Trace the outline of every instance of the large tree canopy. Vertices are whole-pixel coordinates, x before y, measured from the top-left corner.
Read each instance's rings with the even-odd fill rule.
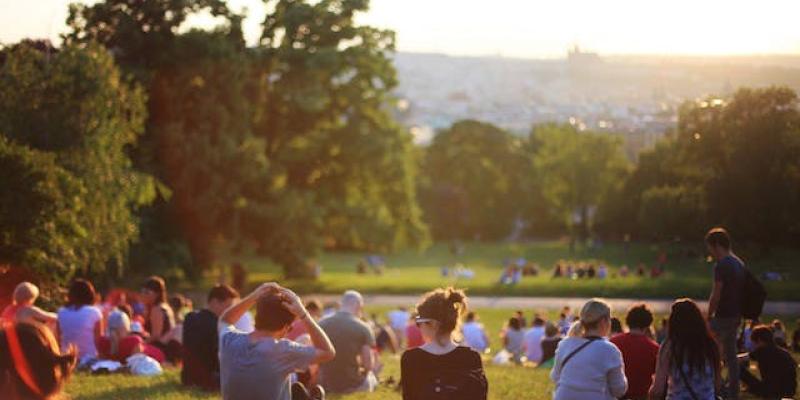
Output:
[[[32,269],[54,264],[52,258],[60,258],[61,265],[53,271],[56,275],[89,274],[109,271],[118,273],[124,264],[130,242],[137,237],[137,220],[133,214],[137,207],[150,201],[155,194],[152,179],[133,170],[127,151],[143,130],[144,98],[141,90],[122,79],[109,53],[99,46],[67,46],[56,52],[51,49],[40,50],[30,43],[23,43],[4,50],[0,73],[0,134],[4,137],[3,148],[9,170],[4,170],[4,190],[15,192],[12,197],[17,200],[30,196],[31,213],[4,216],[17,233],[10,236],[17,246],[30,247],[16,249],[13,254],[42,254],[38,261],[13,256],[13,262],[33,263]],[[36,241],[16,240],[23,232],[40,232],[44,235]],[[31,179],[31,188],[23,189],[11,170]],[[3,213],[19,213],[11,207],[2,209]],[[16,207],[26,208],[28,203],[20,201]],[[46,232],[39,231],[44,225]]]
[[[135,7],[122,0],[109,0],[90,6],[72,6],[69,22],[74,31],[66,38],[72,42],[98,41],[113,50],[122,68],[134,73],[147,88],[150,96],[148,128],[139,153],[140,168],[155,173],[174,193],[164,206],[167,213],[151,213],[155,217],[179,222],[196,266],[205,268],[215,262],[214,243],[255,243],[259,251],[283,265],[288,276],[310,276],[307,260],[325,243],[332,246],[391,250],[403,246],[424,244],[428,235],[416,202],[415,169],[411,136],[392,119],[390,92],[396,84],[395,71],[389,57],[394,45],[393,33],[355,24],[354,15],[367,9],[368,1],[271,1],[260,44],[254,48],[244,48],[239,17],[228,12],[221,1],[146,2],[146,6]],[[201,9],[227,18],[228,23],[216,31],[177,33],[182,20]]]
[[[427,216],[433,226],[436,237],[442,239],[472,239],[478,237],[489,240],[503,238],[511,233],[514,220],[522,215],[523,206],[525,202],[520,184],[526,164],[523,154],[522,140],[493,125],[472,120],[455,122],[449,129],[439,132],[430,146],[426,149],[423,163],[424,183],[424,200]]]

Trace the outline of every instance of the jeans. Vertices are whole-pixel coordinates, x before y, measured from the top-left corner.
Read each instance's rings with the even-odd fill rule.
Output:
[[[728,372],[727,381],[723,388],[725,397],[729,399],[738,399],[739,393],[739,376],[740,370],[737,357],[737,335],[741,321],[739,317],[733,318],[723,318],[715,317],[710,322],[711,327],[721,348],[721,358]]]

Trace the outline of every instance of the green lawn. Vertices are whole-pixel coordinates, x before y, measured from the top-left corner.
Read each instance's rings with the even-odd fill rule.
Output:
[[[76,374],[67,386],[67,392],[74,400],[129,399],[156,400],[214,399],[219,397],[194,390],[183,389],[179,384],[179,372],[175,369],[168,369],[165,375],[153,378],[135,377],[126,375],[92,376],[85,374]],[[483,358],[489,386],[489,399],[513,399],[548,400],[552,398],[552,384],[549,378],[549,370],[512,366],[496,366],[490,364],[490,354]],[[512,314],[513,310],[505,309],[479,309],[478,313],[487,330],[493,352],[500,348],[499,332],[505,322]],[[383,384],[377,393],[342,396],[330,396],[331,399],[354,400],[378,399],[383,400],[398,400],[402,397],[395,387]],[[381,376],[385,380],[392,376],[396,382],[400,376],[399,355],[383,354],[382,359],[385,366]],[[371,307],[366,311],[383,316],[388,309],[387,307]],[[548,320],[556,317],[554,311],[540,311]],[[537,310],[526,310],[526,317],[530,318],[532,312]],[[617,310],[616,316],[621,317],[624,310]],[[784,322],[789,322],[788,317],[784,317]]]
[[[440,268],[456,261],[450,254],[447,244],[438,244],[422,252],[406,251],[386,255],[387,268],[383,275],[368,274],[360,275],[355,272],[355,265],[366,253],[340,252],[324,253],[317,259],[323,267],[322,277],[316,282],[283,280],[282,283],[302,293],[337,293],[353,288],[366,293],[401,294],[418,294],[439,286],[452,285],[468,288],[471,295],[535,296],[671,298],[686,296],[698,298],[707,297],[712,272],[710,265],[704,258],[702,244],[691,248],[696,255],[687,257],[688,246],[672,244],[663,247],[668,253],[667,273],[659,279],[633,277],[585,280],[551,279],[551,273],[553,264],[560,259],[603,262],[610,266],[610,274],[615,274],[621,265],[626,264],[633,270],[640,262],[652,266],[658,257],[659,246],[633,243],[627,251],[621,244],[609,244],[595,250],[579,249],[572,255],[564,242],[548,241],[524,244],[490,243],[468,243],[464,255],[458,260],[475,272],[475,279],[463,280],[441,277]],[[796,279],[796,260],[800,258],[800,249],[776,249],[766,256],[755,256],[756,249],[738,249],[740,254],[751,268],[758,273],[765,271],[780,272],[789,278],[781,282],[766,282],[770,300],[800,300],[800,279]],[[503,259],[524,257],[539,264],[544,272],[537,277],[525,277],[520,284],[511,287],[498,284]],[[224,262],[240,261],[250,272],[248,281],[252,284],[269,280],[282,280],[281,269],[265,258],[252,256],[226,256]]]

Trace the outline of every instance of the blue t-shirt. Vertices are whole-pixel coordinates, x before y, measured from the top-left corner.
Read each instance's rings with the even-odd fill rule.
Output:
[[[220,323],[219,337],[221,388],[223,399],[236,400],[291,400],[289,375],[296,370],[305,369],[313,360],[316,354],[316,348],[309,346],[303,346],[290,340],[265,338],[253,342],[247,333],[236,331],[233,326]]]
[[[715,316],[721,318],[739,318],[741,315],[741,297],[743,289],[745,270],[744,264],[741,259],[731,254],[718,261],[715,265],[714,270],[714,281],[723,283],[718,306]]]

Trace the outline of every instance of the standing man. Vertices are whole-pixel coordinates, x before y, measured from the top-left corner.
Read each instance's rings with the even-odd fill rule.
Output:
[[[739,371],[737,359],[737,334],[741,319],[741,295],[743,290],[745,275],[744,262],[732,253],[730,236],[725,229],[717,227],[710,230],[705,237],[705,242],[709,253],[715,260],[713,271],[714,278],[709,302],[708,315],[710,324],[721,347],[722,360],[728,372],[727,383],[724,387],[726,398],[737,399],[739,392]]]

